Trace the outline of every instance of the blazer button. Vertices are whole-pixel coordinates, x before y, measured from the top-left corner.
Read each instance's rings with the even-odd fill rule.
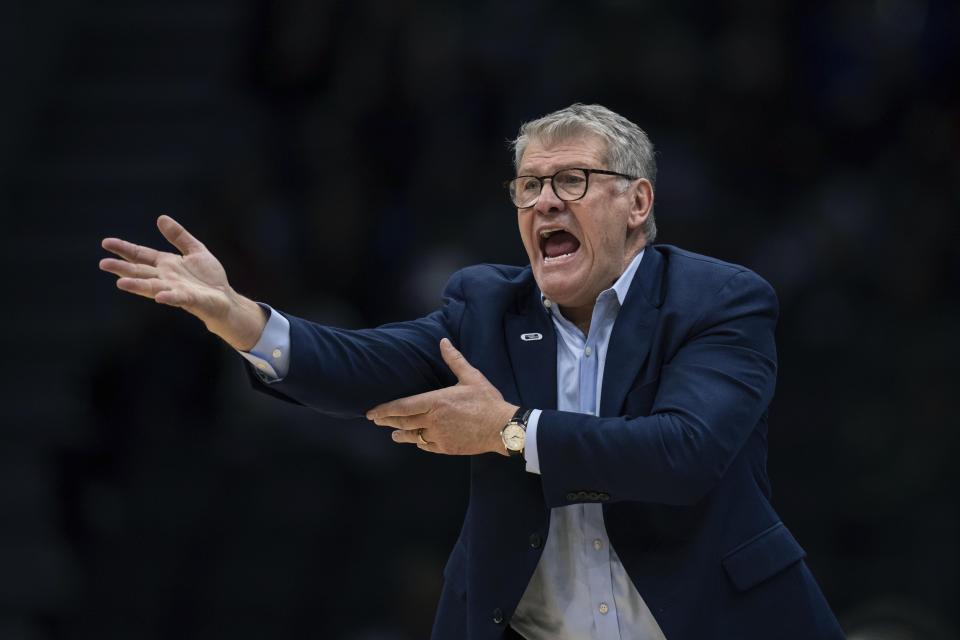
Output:
[[[578,494],[575,492],[570,492],[566,494],[566,498],[567,500],[572,502],[577,500]]]
[[[609,494],[605,493],[600,493],[598,498],[602,501],[609,501],[610,497]]]
[[[536,549],[540,548],[542,544],[542,537],[537,533],[532,533],[529,538],[529,544],[531,548]]]
[[[588,495],[589,500],[594,501],[598,501],[599,499],[599,494],[596,492],[589,492]]]
[[[503,623],[503,614],[501,608],[495,608],[492,613],[492,621],[498,625]]]

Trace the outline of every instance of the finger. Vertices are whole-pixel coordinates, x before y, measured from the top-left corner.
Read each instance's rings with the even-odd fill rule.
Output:
[[[443,390],[441,389],[398,399],[379,405],[369,410],[366,415],[367,419],[371,420],[379,424],[378,420],[388,417],[408,416],[428,413],[437,403],[437,397]]]
[[[195,308],[196,300],[195,296],[186,291],[171,287],[173,288],[164,289],[158,292],[153,299],[158,303],[186,309],[195,315],[199,315]]]
[[[170,289],[169,283],[156,279],[144,279],[136,278],[122,277],[115,282],[117,287],[124,291],[153,299],[159,294]]]
[[[423,438],[422,442],[420,438],[421,433],[419,429],[414,430],[400,430],[394,431],[391,435],[393,441],[399,444],[412,444],[425,451],[433,453],[441,453],[438,443],[429,441],[426,431],[422,432]]]
[[[157,279],[146,279],[122,278],[117,281],[117,287],[123,290],[134,294],[153,299],[157,303],[185,309],[198,316],[194,309],[195,297],[188,291],[175,287],[168,281]]]
[[[379,417],[374,421],[376,425],[407,431],[412,431],[415,433],[424,423],[427,419],[426,414],[418,414],[409,416],[398,416],[388,415]]]
[[[402,444],[420,444],[419,437],[420,432],[419,429],[412,429],[408,430],[398,429],[391,433],[391,437],[393,441]]]
[[[473,367],[459,351],[454,347],[449,339],[443,338],[440,343],[440,348],[441,354],[445,362],[460,382],[471,382],[486,381],[486,379],[480,371]]]
[[[105,258],[100,261],[99,266],[101,270],[123,277],[138,278],[145,279],[158,277],[158,272],[156,267],[140,264],[133,263],[123,260],[119,260],[111,258]]]
[[[171,217],[166,215],[163,215],[158,218],[157,223],[158,228],[164,237],[184,255],[198,252],[204,248],[203,244],[193,236],[179,223]]]
[[[107,250],[125,259],[130,262],[155,266],[159,257],[162,252],[147,247],[131,243],[121,239],[115,238],[107,238],[102,241],[102,247]]]

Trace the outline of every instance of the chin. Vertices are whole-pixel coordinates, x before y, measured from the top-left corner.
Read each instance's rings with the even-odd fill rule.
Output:
[[[555,275],[544,277],[542,275],[536,279],[543,295],[555,303],[561,306],[570,306],[575,304],[577,293],[580,288],[577,284],[569,281],[570,280],[558,282],[559,278]]]

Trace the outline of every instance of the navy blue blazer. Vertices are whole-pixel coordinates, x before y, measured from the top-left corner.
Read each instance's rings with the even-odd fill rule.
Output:
[[[599,417],[557,411],[556,334],[529,268],[480,265],[455,273],[444,291],[442,308],[421,319],[357,331],[338,330],[291,317],[291,359],[287,378],[262,390],[333,415],[356,417],[379,403],[456,383],[439,354],[439,340],[446,336],[513,404],[543,410],[536,436],[542,475],[526,473],[522,460],[491,454],[470,457],[470,500],[460,536],[448,560],[433,635],[436,640],[492,639],[501,637],[537,565],[548,531],[550,508],[585,502],[601,502],[612,546],[669,640],[702,640],[706,638],[806,640],[843,638],[842,632],[805,563],[805,553],[771,506],[767,470],[767,409],[774,392],[777,362],[773,335],[778,311],[775,293],[765,281],[748,269],[663,244],[647,248],[613,329],[605,368]],[[543,333],[542,341],[522,341],[520,335],[535,332]]]

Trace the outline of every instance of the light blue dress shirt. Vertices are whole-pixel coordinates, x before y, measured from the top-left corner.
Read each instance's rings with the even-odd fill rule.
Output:
[[[246,360],[252,364],[259,378],[267,384],[279,381],[286,377],[289,367],[290,325],[287,319],[267,305],[260,303],[261,307],[270,313],[267,323],[258,341],[249,352],[238,351]]]
[[[576,504],[552,509],[549,531],[540,561],[511,621],[511,626],[529,640],[662,640],[664,636],[609,542],[601,504]],[[598,296],[587,335],[560,313],[556,304],[543,299],[557,330],[557,410],[598,415],[606,357],[613,326],[643,255],[641,251],[613,285]],[[541,410],[532,411],[527,428],[525,457],[527,472],[540,474],[537,435]]]
[[[609,541],[604,524],[602,504],[580,504],[552,508],[549,531],[541,559],[511,620],[511,626],[529,640],[665,640],[661,630],[627,574]],[[613,326],[643,255],[641,251],[612,287],[599,295],[594,308],[589,332],[586,336],[560,313],[556,305],[544,298],[544,304],[550,313],[558,334],[557,357],[558,410],[598,415],[608,345]],[[265,304],[270,316],[261,338],[249,353],[240,352],[253,366],[261,380],[268,384],[283,379],[289,369],[289,321]],[[528,422],[525,455],[527,472],[540,474],[537,435],[541,411],[535,408]]]

